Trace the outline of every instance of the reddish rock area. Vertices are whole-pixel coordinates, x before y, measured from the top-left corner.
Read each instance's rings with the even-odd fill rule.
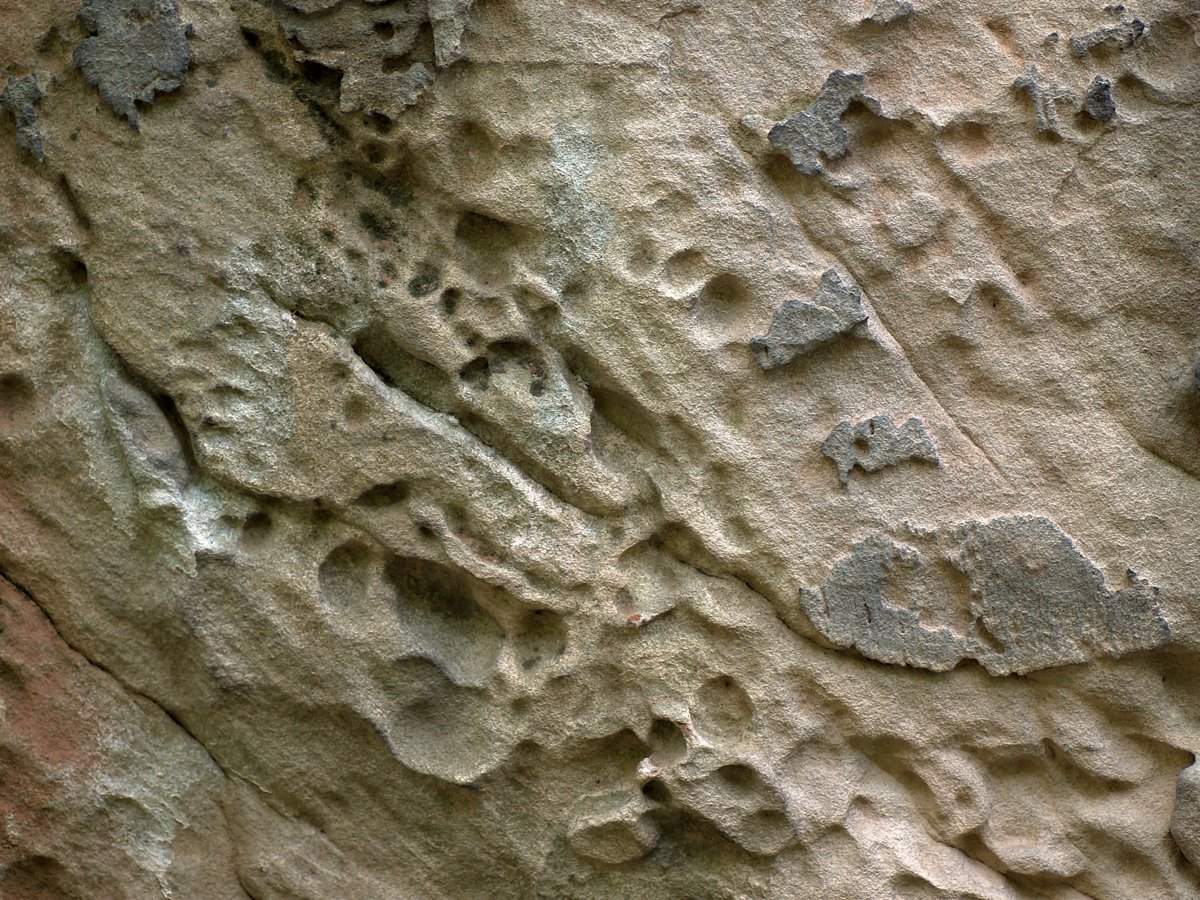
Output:
[[[232,871],[224,821],[218,802],[224,778],[205,752],[156,706],[125,691],[112,677],[70,648],[35,602],[4,578],[0,578],[0,897],[12,900],[170,896],[205,897],[244,896]],[[184,772],[171,769],[184,761]]]

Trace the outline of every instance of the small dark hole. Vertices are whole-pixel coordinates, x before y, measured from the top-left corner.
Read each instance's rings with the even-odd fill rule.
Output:
[[[441,280],[440,272],[432,267],[427,265],[421,267],[408,283],[408,292],[415,298],[420,298],[428,295],[439,287]]]
[[[332,88],[340,87],[343,74],[341,70],[329,67],[312,60],[306,60],[301,65],[301,74],[304,79],[316,85]]]
[[[247,517],[242,528],[242,538],[248,543],[256,543],[265,539],[269,534],[272,523],[270,516],[266,513],[261,511],[256,511]]]
[[[656,803],[665,804],[669,803],[670,799],[670,793],[664,784],[659,779],[651,779],[644,784],[641,790],[644,796]]]
[[[490,367],[488,358],[481,356],[468,363],[459,373],[462,380],[477,390],[487,390],[490,378]]]
[[[381,113],[374,112],[364,115],[364,123],[380,134],[387,134],[392,130],[394,123],[391,118]]]
[[[399,481],[394,483],[378,485],[366,491],[357,498],[355,503],[359,505],[374,508],[379,508],[402,502],[409,496],[409,488],[406,483]]]
[[[395,220],[388,215],[368,210],[361,210],[359,216],[359,220],[364,229],[376,240],[386,240],[394,236],[397,228]]]
[[[362,148],[364,157],[371,165],[377,165],[381,163],[386,159],[387,153],[387,146],[377,141],[368,141]]]
[[[81,287],[87,283],[88,277],[88,269],[86,263],[76,254],[64,250],[59,253],[66,275],[74,286]]]

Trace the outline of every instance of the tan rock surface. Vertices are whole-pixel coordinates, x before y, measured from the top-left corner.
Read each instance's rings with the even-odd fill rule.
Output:
[[[1186,3],[798,2],[471,0],[7,0],[0,17],[0,558],[0,895],[19,897],[387,898],[428,897],[1108,898],[1200,896],[1200,661],[1200,294],[1199,8]]]

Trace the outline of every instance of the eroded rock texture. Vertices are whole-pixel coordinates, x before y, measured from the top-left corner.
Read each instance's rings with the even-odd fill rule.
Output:
[[[763,2],[514,0],[35,0],[6,4],[0,38],[0,758],[0,895],[7,897],[1184,898],[1200,896],[1200,565],[1199,293],[1200,8],[1159,0],[1128,8],[1075,2]]]

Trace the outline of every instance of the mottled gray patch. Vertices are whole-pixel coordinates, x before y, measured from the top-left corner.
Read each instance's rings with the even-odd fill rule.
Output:
[[[1029,95],[1034,105],[1035,119],[1038,131],[1057,135],[1061,134],[1056,104],[1061,101],[1070,103],[1077,108],[1078,99],[1071,91],[1044,76],[1036,65],[1031,64],[1024,75],[1017,78],[1013,84],[1014,88]]]
[[[1200,763],[1195,763],[1182,770],[1177,778],[1175,800],[1170,827],[1170,833],[1184,856],[1195,866],[1200,867]]]
[[[1037,516],[1015,516],[966,523],[913,538],[920,548],[897,544],[884,534],[871,535],[835,564],[822,588],[800,590],[800,605],[813,624],[831,643],[884,663],[946,672],[964,660],[976,660],[992,675],[1004,675],[1122,655],[1163,645],[1171,634],[1159,610],[1158,590],[1129,573],[1130,586],[1110,592],[1100,571],[1050,519]]]
[[[1083,109],[1086,114],[1093,119],[1100,122],[1110,122],[1116,117],[1116,107],[1111,90],[1111,84],[1109,80],[1100,76],[1096,76],[1090,85],[1085,97]]]
[[[1073,55],[1082,58],[1095,49],[1109,47],[1122,51],[1132,48],[1146,33],[1146,25],[1136,18],[1111,27],[1100,28],[1084,35],[1071,37],[1070,44]]]
[[[37,116],[36,103],[43,95],[33,74],[18,78],[10,78],[4,90],[0,95],[0,105],[14,116],[16,127],[16,146],[27,151],[39,162],[45,161],[42,136],[37,126]]]
[[[908,419],[898,428],[889,416],[877,416],[856,424],[846,421],[839,423],[821,445],[821,452],[835,462],[842,485],[848,485],[851,471],[857,467],[869,473],[910,460],[924,461],[937,465],[939,461],[936,449],[922,421],[914,417]]]
[[[879,111],[878,104],[864,93],[865,76],[855,73],[847,73],[839,69],[828,76],[816,100],[813,104],[774,126],[767,136],[773,146],[785,152],[796,169],[806,175],[819,175],[823,170],[821,159],[833,160],[843,158],[848,152],[848,132],[840,120],[853,101],[859,101],[875,112]]]
[[[172,91],[180,87],[189,64],[188,38],[191,27],[181,24],[176,0],[85,0],[77,17],[89,34],[74,50],[73,59],[88,83],[96,86],[105,102],[117,113],[126,117],[134,130],[138,128],[137,102],[150,103],[156,94]]]
[[[859,288],[851,281],[842,279],[835,270],[830,269],[823,273],[818,290],[811,300],[788,300],[775,313],[768,334],[753,339],[750,343],[763,369],[769,369],[786,364],[810,352],[816,347],[852,330],[867,319]]]

